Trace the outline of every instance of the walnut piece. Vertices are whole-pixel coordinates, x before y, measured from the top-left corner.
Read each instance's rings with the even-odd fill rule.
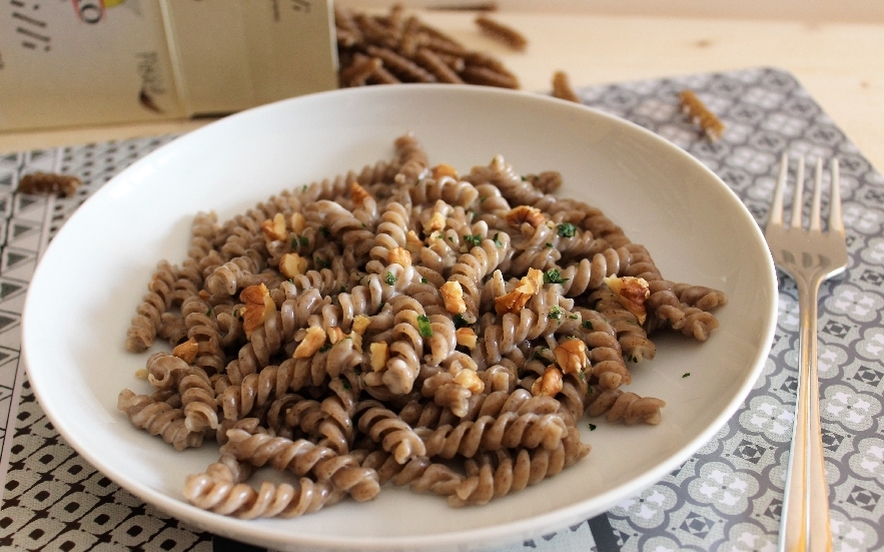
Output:
[[[528,300],[540,290],[543,284],[543,273],[541,270],[530,268],[527,275],[521,279],[519,284],[510,292],[495,298],[495,309],[498,315],[502,315],[508,312],[513,313],[518,313],[524,307]]]
[[[183,360],[189,364],[193,364],[196,358],[198,351],[198,344],[195,338],[191,337],[186,341],[179,344],[173,348],[172,355],[177,357]]]
[[[582,339],[567,339],[557,346],[555,348],[553,352],[559,367],[564,374],[573,374],[578,375],[584,370],[587,364],[586,344]]]
[[[644,324],[647,314],[645,306],[645,302],[650,295],[649,284],[644,278],[627,276],[622,277],[612,276],[604,279],[606,285],[610,288],[617,298],[619,303],[628,311],[635,316],[639,324]]]
[[[277,213],[273,219],[265,220],[261,225],[261,229],[265,238],[270,241],[275,241],[284,239],[286,236],[286,221],[284,215],[281,213]]]
[[[268,290],[265,285],[261,283],[244,288],[240,294],[240,299],[245,305],[242,313],[243,323],[243,328],[247,336],[250,337],[252,332],[256,329],[262,326],[266,318],[274,313],[276,309],[276,305],[270,296]]]
[[[545,370],[543,374],[532,384],[531,393],[535,396],[546,396],[553,397],[563,390],[563,374],[556,366],[550,365]]]
[[[299,212],[294,212],[290,217],[289,223],[291,230],[297,234],[302,233],[306,227],[306,220],[304,216]]]
[[[423,247],[424,245],[423,241],[418,237],[417,233],[413,230],[409,230],[406,235],[406,249],[414,255],[418,255]]]
[[[472,349],[476,347],[478,340],[478,336],[472,328],[462,327],[464,328],[458,328],[455,332],[456,341],[458,345]]]
[[[389,358],[388,346],[386,342],[374,342],[369,345],[370,355],[370,366],[374,372],[379,372],[383,370]]]
[[[467,389],[474,395],[484,392],[484,383],[480,378],[476,372],[468,369],[463,369],[454,376],[453,381],[459,385]]]
[[[335,326],[328,329],[327,334],[329,340],[331,344],[335,344],[343,339],[344,339],[348,336],[344,332],[340,327]]]
[[[440,231],[445,228],[446,224],[446,217],[442,213],[437,211],[438,212],[434,212],[430,219],[424,224],[423,228],[426,235],[429,235],[435,231]]]
[[[400,247],[395,247],[388,252],[388,263],[395,263],[407,268],[412,265],[412,255],[406,248]]]
[[[460,283],[454,280],[450,280],[441,286],[440,291],[444,304],[446,310],[453,314],[460,314],[466,312],[466,304],[463,298],[463,289]]]
[[[521,226],[521,224],[526,222],[533,227],[537,228],[545,222],[545,218],[542,212],[535,207],[528,205],[519,205],[508,212],[505,216],[505,220],[510,224],[514,226]]]
[[[432,168],[432,176],[436,181],[443,177],[447,176],[455,179],[459,179],[459,175],[456,169],[450,165],[442,163]]]
[[[372,197],[370,193],[362,186],[357,182],[355,181],[351,183],[350,192],[351,199],[356,206],[361,206],[365,200]]]
[[[296,253],[286,253],[280,258],[279,267],[279,271],[288,278],[292,278],[306,273],[308,266],[308,259]]]
[[[308,358],[314,355],[326,342],[327,336],[325,331],[320,326],[311,326],[306,329],[306,334],[303,340],[297,346],[293,354],[293,358]]]

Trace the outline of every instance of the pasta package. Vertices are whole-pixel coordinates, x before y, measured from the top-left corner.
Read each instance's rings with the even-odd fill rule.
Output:
[[[479,506],[552,477],[590,454],[590,444],[582,441],[579,425],[589,415],[625,425],[661,423],[664,400],[628,392],[632,365],[655,358],[654,332],[668,331],[703,342],[719,324],[712,311],[727,302],[722,291],[664,279],[646,248],[633,242],[599,209],[577,200],[555,196],[563,178],[556,170],[522,176],[501,155],[463,174],[448,164],[433,164],[415,135],[408,133],[395,140],[393,158],[276,195],[224,222],[211,211],[195,215],[187,257],[178,263],[161,259],[127,331],[126,347],[134,353],[146,353],[145,391],[121,390],[117,406],[133,424],[177,448],[217,446],[219,458],[201,473],[187,475],[182,492],[190,503],[213,512],[244,518],[301,516],[342,500],[369,501],[390,485],[442,496],[452,507]],[[250,482],[252,471],[265,465],[290,474],[289,483]]]

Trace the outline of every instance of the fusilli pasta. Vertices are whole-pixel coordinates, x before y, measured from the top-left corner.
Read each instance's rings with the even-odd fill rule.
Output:
[[[451,165],[433,165],[414,134],[395,139],[393,158],[277,195],[224,223],[211,212],[195,216],[187,257],[180,265],[160,261],[125,338],[128,349],[139,354],[164,341],[171,351],[152,351],[141,374],[153,390],[142,395],[125,388],[118,396],[118,408],[135,425],[181,450],[215,440],[221,457],[203,473],[187,476],[183,496],[197,507],[242,518],[303,515],[347,497],[360,501],[374,499],[386,482],[446,497],[451,506],[477,506],[552,477],[590,453],[577,428],[584,415],[605,416],[609,422],[659,424],[664,401],[623,391],[632,380],[631,365],[655,358],[654,331],[670,330],[703,342],[719,323],[711,311],[727,303],[724,292],[664,279],[646,248],[634,243],[596,207],[552,195],[563,179],[555,170],[522,177],[501,155],[461,176]],[[253,466],[292,472],[292,484],[247,483]],[[349,33],[371,33],[377,21],[338,19]],[[414,71],[384,52],[373,53],[400,72]],[[471,67],[481,67],[482,59],[470,58]]]

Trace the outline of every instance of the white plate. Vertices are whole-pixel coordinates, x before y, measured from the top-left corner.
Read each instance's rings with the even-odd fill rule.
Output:
[[[279,549],[478,549],[538,536],[596,515],[663,478],[711,439],[744,400],[762,368],[771,344],[776,314],[776,275],[761,232],[741,202],[713,173],[677,147],[640,127],[582,106],[529,93],[445,85],[408,85],[341,90],[288,100],[235,115],[184,136],[150,154],[110,181],[76,212],[51,243],[32,280],[25,308],[22,341],[31,383],[46,414],[66,441],[104,474],[140,498],[174,516],[221,535]],[[186,504],[180,495],[185,475],[201,471],[217,457],[214,443],[183,453],[132,427],[115,406],[118,392],[126,386],[146,393],[148,385],[134,376],[147,356],[126,353],[123,344],[128,323],[159,258],[179,262],[185,257],[191,219],[197,211],[213,209],[226,219],[277,192],[393,157],[393,139],[409,130],[415,131],[434,163],[446,162],[464,171],[501,153],[521,173],[555,169],[564,175],[563,196],[576,197],[602,208],[636,242],[646,244],[667,279],[717,287],[727,293],[731,302],[717,313],[722,325],[704,345],[679,337],[660,340],[657,358],[636,368],[632,391],[665,399],[663,423],[655,427],[620,427],[598,422],[595,432],[582,422],[584,437],[594,448],[588,457],[552,479],[483,507],[452,510],[438,497],[417,495],[405,489],[387,488],[371,504],[342,503],[301,519],[242,521],[209,513]]]

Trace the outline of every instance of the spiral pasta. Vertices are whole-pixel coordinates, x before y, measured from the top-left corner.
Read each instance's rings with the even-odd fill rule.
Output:
[[[409,132],[394,141],[392,159],[282,192],[223,223],[212,213],[199,213],[194,219],[187,256],[180,265],[159,262],[127,332],[126,345],[133,352],[148,351],[160,337],[172,350],[151,351],[141,374],[153,391],[140,394],[126,388],[118,396],[118,408],[136,426],[181,450],[215,440],[220,460],[185,480],[184,497],[197,507],[242,518],[298,516],[345,499],[372,500],[387,483],[445,497],[451,507],[477,506],[550,478],[590,453],[577,428],[584,416],[604,416],[609,423],[660,424],[664,401],[624,391],[632,380],[632,365],[655,358],[654,332],[668,331],[704,342],[719,324],[712,311],[727,303],[724,292],[664,278],[645,247],[631,242],[622,229],[594,206],[553,195],[563,176],[552,170],[522,177],[500,155],[463,175],[447,164],[432,165],[418,138]],[[292,483],[248,483],[254,466],[288,472]]]

